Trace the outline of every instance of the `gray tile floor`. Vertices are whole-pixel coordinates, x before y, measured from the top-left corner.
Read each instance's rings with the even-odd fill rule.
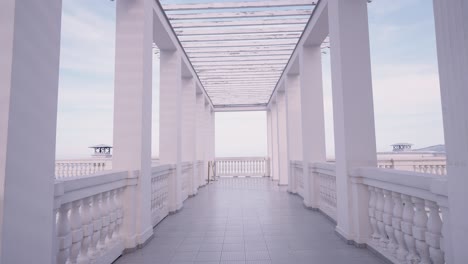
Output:
[[[334,225],[320,213],[305,209],[302,204],[300,197],[288,194],[284,189],[278,187],[268,179],[254,178],[231,178],[223,179],[200,190],[196,197],[186,200],[183,210],[178,213],[169,216],[154,229],[155,235],[145,248],[123,256],[114,263],[119,264],[214,263],[253,263],[257,264],[270,263],[300,264],[305,263],[323,264],[330,263],[362,264],[367,263],[384,263],[366,249],[359,249],[342,241],[334,232]]]

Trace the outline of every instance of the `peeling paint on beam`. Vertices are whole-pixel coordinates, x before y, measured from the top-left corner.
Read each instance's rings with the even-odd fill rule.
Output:
[[[275,1],[260,1],[238,2],[217,2],[207,3],[169,4],[163,4],[163,8],[167,11],[194,10],[207,9],[226,9],[249,8],[264,8],[279,7],[298,6],[302,6],[315,5],[317,1],[309,0],[279,0]]]
[[[267,18],[271,17],[288,16],[310,16],[313,11],[306,9],[299,9],[295,10],[286,10],[264,11],[253,11],[237,12],[203,13],[184,13],[168,14],[169,20],[185,20],[208,19],[231,18],[242,18],[263,17]]]

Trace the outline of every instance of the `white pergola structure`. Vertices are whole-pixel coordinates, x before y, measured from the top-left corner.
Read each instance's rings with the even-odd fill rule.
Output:
[[[154,42],[161,51],[160,116],[160,163],[174,165],[174,177],[170,177],[169,211],[175,212],[183,206],[181,174],[184,162],[203,161],[201,173],[190,176],[192,195],[203,184],[201,175],[206,175],[206,163],[214,158],[214,111],[264,110],[268,112],[268,142],[274,180],[296,192],[297,184],[291,168],[291,161],[298,160],[303,164],[305,206],[318,208],[318,181],[310,164],[325,161],[325,148],[321,61],[321,47],[328,36],[330,41],[336,154],[336,231],[353,243],[371,245],[376,238],[385,246],[398,244],[399,254],[422,263],[464,263],[468,257],[464,241],[468,235],[467,213],[468,159],[468,3],[464,0],[433,0],[448,166],[448,179],[435,181],[419,175],[411,175],[411,180],[389,177],[387,172],[376,169],[376,155],[367,9],[367,0],[291,0],[181,4],[167,4],[152,0],[117,0],[113,170],[124,172],[93,179],[93,185],[77,185],[74,181],[54,183],[54,174],[61,17],[61,0],[5,0],[0,2],[0,263],[64,263],[69,259],[73,264],[77,256],[88,257],[79,249],[89,235],[80,224],[90,218],[76,216],[88,212],[89,205],[106,207],[108,197],[121,197],[125,204],[110,220],[124,216],[119,235],[127,249],[143,246],[152,235],[151,210],[152,180],[151,153],[151,88],[152,48]],[[118,189],[76,201],[78,194],[99,192],[102,180]],[[60,215],[56,234],[54,217],[58,209]],[[68,201],[56,198],[68,192]],[[425,215],[425,204],[433,213]],[[406,194],[408,189],[414,190],[412,197]],[[443,216],[443,228],[438,209]],[[26,145],[29,152],[21,151]]]

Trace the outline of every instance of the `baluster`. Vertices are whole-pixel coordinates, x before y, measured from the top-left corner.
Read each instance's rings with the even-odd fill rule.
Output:
[[[83,233],[81,218],[80,211],[79,212],[80,208],[82,202],[83,201],[80,200],[72,202],[72,207],[70,215],[71,230],[72,238],[72,243],[70,251],[70,263],[73,264],[77,263],[81,248],[82,245]]]
[[[97,194],[93,196],[92,209],[92,213],[93,227],[94,231],[93,233],[90,251],[91,258],[95,258],[99,255],[99,251],[97,247],[100,236],[102,225],[101,210],[100,212],[99,203],[101,198],[101,194]]]
[[[88,249],[89,249],[93,233],[93,229],[92,216],[91,207],[92,197],[88,197],[83,200],[82,210],[81,211],[81,216],[83,233],[83,237],[81,247],[81,253],[78,262],[83,263],[87,263],[89,257],[89,253]]]
[[[429,217],[427,223],[427,230],[425,234],[426,242],[429,246],[429,252],[430,258],[433,264],[441,264],[445,263],[444,257],[444,253],[441,249],[442,229],[443,224],[440,216],[439,209],[438,205],[432,201],[426,200],[425,202],[427,207],[429,208]]]
[[[408,252],[406,246],[404,242],[404,235],[402,231],[401,230],[401,226],[403,211],[403,204],[400,193],[392,192],[392,196],[394,203],[392,222],[392,228],[393,226],[395,241],[396,239],[397,248],[392,250],[392,253],[396,253],[397,258],[400,259],[405,259]]]
[[[389,244],[385,246],[388,248],[387,249],[391,252],[395,251],[397,247],[392,224],[392,216],[394,205],[393,200],[391,195],[391,191],[385,190],[383,191],[385,196],[384,201],[384,207],[383,220],[385,227],[385,231],[388,238],[389,239],[385,242]]]
[[[371,231],[372,231],[371,235],[372,239],[377,240],[380,238],[377,231],[377,225],[375,217],[375,213],[376,199],[375,191],[374,187],[368,186],[369,193],[370,193],[369,197],[368,212],[371,225]]]
[[[425,204],[423,199],[415,197],[412,197],[412,200],[415,205],[416,210],[414,215],[413,236],[416,240],[416,249],[419,254],[420,258],[420,263],[425,264],[430,264],[429,251],[429,247],[425,240],[425,235],[427,228],[428,217],[425,208]]]
[[[116,238],[116,240],[120,239],[121,234],[120,230],[122,225],[123,219],[123,207],[122,200],[124,188],[120,188],[118,189],[117,189],[115,197],[115,204],[117,205],[116,216],[117,216],[115,229],[114,234],[114,235]],[[166,207],[167,209],[167,205],[166,203]],[[168,184],[169,183],[165,184],[168,185]],[[166,188],[168,188],[167,185]]]
[[[378,230],[380,237],[379,242],[379,246],[386,248],[385,247],[388,241],[386,235],[385,230],[385,226],[383,222],[384,199],[384,197],[383,190],[379,188],[376,188],[377,200],[376,205],[375,216],[377,223]]]
[[[102,225],[98,247],[102,250],[102,249],[106,249],[106,238],[107,238],[109,222],[110,222],[109,215],[108,205],[107,201],[109,197],[109,192],[104,192],[106,193],[102,193],[102,198],[100,204],[101,213],[102,221]]]
[[[419,259],[416,253],[415,244],[415,240],[413,236],[413,226],[414,210],[414,206],[411,200],[411,197],[407,195],[402,195],[402,199],[404,204],[403,213],[403,220],[401,223],[401,227],[404,234],[404,239],[408,250],[408,254],[406,256],[406,261],[409,263],[418,263]],[[399,259],[402,260],[404,259]]]
[[[59,210],[57,226],[58,247],[57,260],[57,264],[65,264],[70,256],[70,248],[72,244],[72,240],[70,222],[68,216],[68,214],[71,208],[71,203],[66,203],[61,206]]]
[[[111,190],[109,193],[108,204],[110,221],[108,231],[108,239],[109,241],[113,241],[113,234],[115,229],[116,213],[116,206],[114,200],[115,190]]]

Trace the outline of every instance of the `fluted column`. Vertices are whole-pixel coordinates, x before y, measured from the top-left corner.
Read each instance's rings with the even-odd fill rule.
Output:
[[[55,260],[54,231],[55,216],[53,212],[56,133],[61,21],[62,0],[41,1],[25,0],[2,0],[0,4],[0,235],[0,263],[51,263]],[[27,145],[27,151],[23,150]]]
[[[468,257],[465,240],[468,236],[467,207],[468,194],[466,188],[468,181],[466,174],[468,170],[468,118],[467,114],[468,108],[468,95],[467,90],[468,82],[468,3],[464,0],[445,1],[441,0],[433,0],[434,5],[435,23],[441,95],[447,159],[448,193],[450,216],[449,224],[451,239],[445,243],[446,257],[447,263],[464,263]]]
[[[329,0],[328,4],[329,30],[331,49],[331,64],[335,138],[336,173],[337,195],[337,231],[347,239],[360,243],[365,243],[370,235],[367,203],[369,199],[368,190],[362,185],[352,182],[349,172],[358,167],[371,167],[376,166],[376,157],[375,134],[373,102],[369,39],[367,11],[367,0]]]
[[[325,134],[324,117],[323,89],[322,84],[322,68],[321,57],[322,55],[320,46],[303,46],[301,50],[299,59],[300,69],[301,116],[302,120],[301,124],[302,132],[302,155],[305,192],[304,193],[304,203],[307,207],[318,208],[319,194],[318,179],[315,179],[310,172],[310,164],[317,162],[326,162]]]
[[[182,81],[182,161],[192,163],[192,168],[191,175],[189,175],[188,194],[193,195],[196,193],[195,182],[197,176],[196,159],[195,155],[196,153],[196,128],[195,124],[196,120],[196,88],[194,80],[191,76],[190,78],[183,78]]]
[[[279,156],[278,154],[279,166],[279,185],[288,185],[289,176],[290,170],[289,165],[288,130],[288,117],[287,110],[288,112],[287,101],[287,93],[283,91],[277,91],[277,111],[278,133],[278,148]]]
[[[285,88],[287,95],[287,111],[288,143],[289,161],[298,161],[302,160],[302,133],[301,102],[300,76],[297,74],[293,74],[291,75],[287,75],[286,81]],[[298,184],[294,176],[294,172],[290,170],[289,177],[289,182],[288,186],[290,192],[297,193]]]

